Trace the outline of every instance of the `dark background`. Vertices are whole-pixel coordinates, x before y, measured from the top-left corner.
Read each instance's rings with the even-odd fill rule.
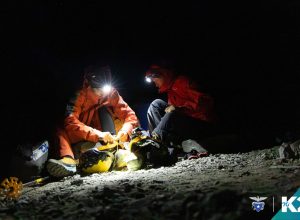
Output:
[[[144,83],[144,72],[150,64],[163,59],[172,64],[179,73],[187,74],[199,82],[202,89],[212,95],[215,99],[221,125],[227,133],[235,132],[250,135],[255,146],[271,146],[277,137],[283,138],[288,131],[293,132],[299,128],[300,117],[298,76],[300,68],[299,25],[300,4],[298,0],[286,1],[273,0],[251,1],[183,1],[179,2],[147,1],[132,2],[124,1],[54,1],[11,1],[1,4],[1,58],[2,64],[1,97],[1,134],[2,138],[1,155],[3,165],[16,145],[35,142],[50,138],[56,125],[63,116],[66,100],[82,82],[82,71],[86,65],[100,61],[110,62],[115,79],[115,85],[123,97],[136,112],[144,125],[145,111],[149,102],[158,96],[155,88]]]

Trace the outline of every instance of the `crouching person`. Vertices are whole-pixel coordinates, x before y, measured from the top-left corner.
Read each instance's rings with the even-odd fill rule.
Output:
[[[97,143],[108,144],[113,144],[117,141],[125,142],[129,140],[130,135],[133,129],[139,125],[137,117],[135,113],[121,97],[116,89],[111,86],[111,71],[109,66],[94,66],[86,69],[84,75],[84,80],[82,89],[78,91],[76,97],[70,100],[66,109],[66,115],[63,126],[57,130],[57,148],[60,159],[49,159],[47,165],[47,169],[50,175],[57,177],[62,177],[74,174],[77,170],[78,160],[83,146],[88,146],[85,148],[93,148]],[[112,160],[108,158],[109,160],[101,171],[108,171]],[[110,155],[110,152],[105,155]]]
[[[207,150],[197,142],[203,138],[212,134],[214,129],[215,116],[214,111],[214,102],[211,96],[202,92],[197,88],[196,84],[187,77],[183,75],[175,75],[171,69],[156,65],[152,65],[146,73],[146,82],[153,82],[158,89],[159,93],[167,93],[168,100],[166,101],[159,99],[154,100],[150,105],[147,112],[148,126],[149,132],[152,137],[153,138],[164,143],[174,149],[175,146],[182,146],[183,141],[189,140],[188,145],[189,149],[183,149],[186,153],[190,153],[186,156],[193,158],[203,156],[208,154]],[[194,147],[190,148],[192,143]]]

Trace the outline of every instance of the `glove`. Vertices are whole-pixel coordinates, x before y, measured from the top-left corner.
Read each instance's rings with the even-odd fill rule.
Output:
[[[166,114],[167,113],[169,113],[175,110],[175,107],[173,105],[171,105],[169,106],[165,109]]]
[[[117,138],[116,139],[121,141],[122,142],[126,142],[128,140],[128,136],[127,132],[120,130],[117,135]]]
[[[103,141],[105,143],[113,143],[114,139],[110,132],[102,132],[98,130],[94,129],[95,133],[98,135],[99,139],[99,141]]]

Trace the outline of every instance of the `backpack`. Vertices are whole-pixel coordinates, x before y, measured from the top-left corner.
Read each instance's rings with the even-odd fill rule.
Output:
[[[16,177],[23,182],[27,182],[37,178],[41,176],[45,166],[45,164],[48,158],[49,143],[46,139],[45,141],[39,142],[35,144],[30,144],[18,145],[11,158],[9,166],[9,175]]]
[[[135,128],[137,129],[134,129],[131,135],[131,140],[129,144],[129,147],[130,151],[134,153],[137,157],[139,159],[143,162],[141,168],[153,167],[168,166],[173,164],[177,162],[177,156],[176,158],[172,155],[170,155],[169,151],[167,146],[162,143],[152,139],[148,134],[147,132],[140,128]]]

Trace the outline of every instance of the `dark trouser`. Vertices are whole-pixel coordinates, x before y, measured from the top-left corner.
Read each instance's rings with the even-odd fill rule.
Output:
[[[102,131],[106,132],[110,132],[113,136],[114,135],[116,134],[115,127],[113,120],[111,116],[106,107],[102,106],[104,107],[99,108],[98,113],[99,113],[99,117],[101,124]]]
[[[102,106],[104,107],[99,108],[98,111],[100,121],[102,130],[104,132],[109,132],[113,135],[115,135],[116,134],[115,127],[113,120],[111,116],[106,107]],[[84,150],[95,147],[97,143],[95,143],[87,141],[82,141],[72,145],[73,151],[76,159],[77,158],[78,158],[80,154],[81,151]]]
[[[175,111],[169,113],[165,113],[165,109],[168,105],[164,100],[156,99],[151,103],[147,112],[148,124],[149,131],[151,135],[154,133],[158,135],[163,142],[168,145],[172,142],[174,145],[181,144],[182,141],[188,139],[193,139],[198,140],[207,136],[211,133],[211,127],[207,122],[196,119],[183,114],[175,110]]]

